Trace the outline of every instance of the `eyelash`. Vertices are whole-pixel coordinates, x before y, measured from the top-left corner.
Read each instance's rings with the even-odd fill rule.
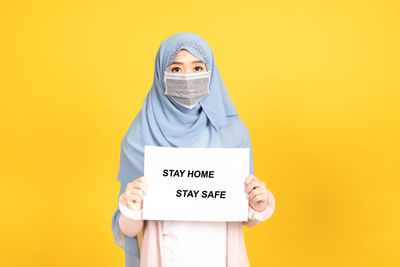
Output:
[[[173,69],[181,69],[179,67],[175,67],[170,70],[173,71],[175,70]],[[203,68],[199,66],[196,66],[195,69],[197,68],[201,68],[199,69],[203,70]]]

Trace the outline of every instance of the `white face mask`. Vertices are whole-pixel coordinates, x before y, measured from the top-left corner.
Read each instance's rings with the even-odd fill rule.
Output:
[[[175,101],[179,104],[191,110],[205,95],[209,94],[209,88],[211,71],[188,74],[169,73],[165,70],[164,77],[165,88],[166,86],[165,94],[171,97]]]

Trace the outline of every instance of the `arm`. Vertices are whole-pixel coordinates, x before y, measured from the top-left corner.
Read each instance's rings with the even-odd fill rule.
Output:
[[[249,204],[248,209],[248,221],[244,222],[242,222],[245,226],[251,227],[255,226],[261,222],[267,220],[273,214],[275,207],[275,200],[273,195],[267,188],[268,200],[268,205],[265,210],[261,211],[257,211],[253,209]]]

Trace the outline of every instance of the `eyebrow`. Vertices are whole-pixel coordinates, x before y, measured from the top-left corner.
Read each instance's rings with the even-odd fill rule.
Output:
[[[170,65],[177,64],[185,64],[182,62],[174,61],[170,63]],[[195,61],[192,61],[192,63],[205,63],[203,61],[199,60]]]

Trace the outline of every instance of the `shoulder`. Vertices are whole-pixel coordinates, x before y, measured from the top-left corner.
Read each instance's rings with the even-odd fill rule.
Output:
[[[220,130],[223,137],[228,143],[227,145],[231,144],[232,145],[236,147],[241,146],[250,142],[250,133],[248,129],[241,118],[238,116],[231,116],[226,118],[229,120],[226,126],[221,128]]]
[[[244,123],[242,119],[238,116],[230,116],[226,118],[228,122],[226,126],[222,128],[221,129],[221,130],[230,131],[235,130],[237,133],[249,135],[249,131],[247,127]]]

